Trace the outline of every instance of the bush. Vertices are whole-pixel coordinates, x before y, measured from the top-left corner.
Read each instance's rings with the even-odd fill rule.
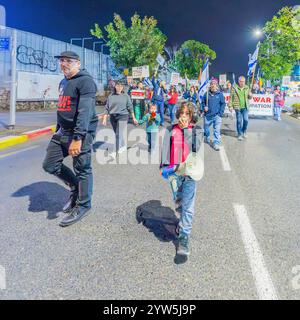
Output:
[[[294,113],[299,114],[300,114],[300,103],[295,103],[297,104],[293,104],[292,106]]]

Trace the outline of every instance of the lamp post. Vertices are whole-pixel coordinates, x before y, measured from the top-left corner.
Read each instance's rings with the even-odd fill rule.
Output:
[[[259,37],[265,36],[267,40],[268,44],[268,60],[270,56],[270,41],[272,34],[268,33],[270,34],[265,33],[260,29],[258,28],[254,30],[254,36],[257,38],[261,38]],[[271,53],[273,56],[274,52],[274,48],[273,41],[271,41]],[[280,35],[281,31],[282,30],[278,29],[275,32]]]
[[[103,74],[102,70],[103,66],[103,53],[104,55],[103,50],[104,46],[108,47],[106,43],[103,43],[101,46],[101,59],[100,63],[101,73],[101,78],[100,80],[102,85],[103,81]],[[108,69],[108,65],[107,68]],[[107,71],[108,74],[108,70]]]
[[[100,76],[102,72],[101,65],[102,54],[100,51],[99,56],[99,65],[98,76],[98,80],[100,80],[100,77],[102,76]],[[98,44],[103,44],[103,41],[95,41],[97,42],[93,42],[93,52],[95,53],[97,51],[95,51],[97,43]],[[93,55],[93,67],[95,62],[94,61],[94,53]]]
[[[73,41],[81,41],[82,53],[82,57],[83,61],[82,66],[83,64],[83,68],[85,68],[86,56],[85,47],[84,49],[85,41],[87,40],[91,40],[94,38],[90,37],[85,37],[81,38],[71,38],[70,42],[71,46],[73,45]]]

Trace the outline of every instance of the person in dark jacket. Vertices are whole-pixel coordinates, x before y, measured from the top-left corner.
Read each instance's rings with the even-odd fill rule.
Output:
[[[160,125],[163,126],[164,124],[164,111],[165,94],[167,94],[166,84],[165,81],[162,81],[158,82],[154,75],[152,79],[152,84],[154,89],[153,93],[152,102],[157,105],[158,112],[160,115],[161,121]]]
[[[204,114],[204,128],[205,142],[210,144],[210,126],[213,125],[214,133],[213,142],[212,146],[214,150],[219,151],[220,141],[220,133],[222,122],[222,117],[224,113],[225,107],[225,99],[223,93],[220,92],[218,88],[218,84],[216,80],[212,80],[210,84],[210,88],[208,94],[208,100],[206,92],[203,98],[201,105],[201,110]]]
[[[196,106],[198,98],[197,93],[197,92],[194,86],[191,86],[190,90],[185,91],[183,95],[183,98],[186,100],[191,102]]]
[[[70,187],[71,191],[70,199],[64,207],[63,212],[67,214],[60,223],[60,227],[66,227],[75,223],[87,215],[91,207],[91,201],[93,185],[93,180],[91,162],[92,143],[95,136],[98,120],[95,109],[95,99],[97,88],[95,83],[90,75],[84,70],[80,70],[81,67],[80,58],[76,53],[70,51],[66,51],[55,57],[59,59],[61,69],[65,76],[59,86],[59,96],[57,114],[57,129],[49,144],[43,165],[43,169],[47,172],[56,176],[61,179],[64,183]],[[73,166],[75,175],[72,170],[63,164],[63,160],[69,155],[73,157]]]

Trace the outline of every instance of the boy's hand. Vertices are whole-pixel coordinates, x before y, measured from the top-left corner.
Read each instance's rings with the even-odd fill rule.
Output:
[[[184,118],[179,118],[178,124],[181,129],[187,128],[189,124],[188,119]]]

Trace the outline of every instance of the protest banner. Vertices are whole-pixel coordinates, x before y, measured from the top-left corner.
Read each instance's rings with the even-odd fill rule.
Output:
[[[163,67],[165,63],[165,59],[161,56],[163,55],[158,54],[157,58],[156,59],[157,63],[161,66]]]
[[[132,70],[132,77],[135,78],[141,79],[142,78],[146,78],[150,76],[149,68],[148,64],[147,66],[133,67]]]
[[[219,77],[219,85],[221,86],[225,86],[227,81],[227,77],[226,74],[220,74]]]
[[[174,73],[174,71],[171,75],[171,79],[170,84],[176,86],[179,84],[180,74],[178,73]]]
[[[263,94],[254,94],[252,98],[249,102],[249,115],[258,116],[273,116],[274,96],[275,95]],[[230,99],[230,94],[228,93],[224,93],[225,102],[226,102],[225,114],[230,114],[230,112],[228,106]]]
[[[131,93],[131,97],[132,99],[141,100],[145,99],[145,90],[134,89],[136,90],[132,90]]]

